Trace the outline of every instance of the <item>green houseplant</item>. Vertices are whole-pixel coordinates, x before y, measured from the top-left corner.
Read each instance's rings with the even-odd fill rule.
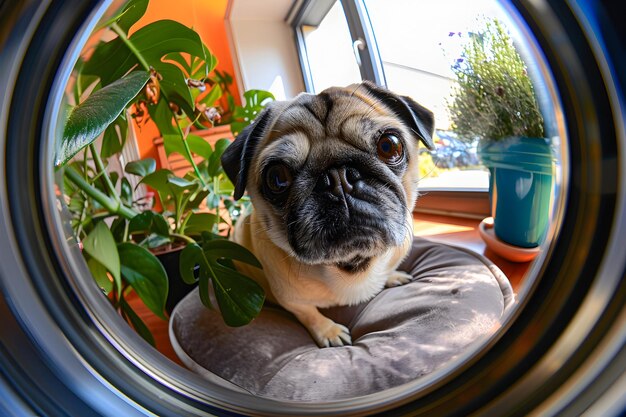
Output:
[[[457,82],[449,108],[454,130],[463,137],[479,140],[478,153],[482,162],[490,171],[489,189],[496,236],[507,244],[527,248],[537,247],[541,242],[547,229],[552,188],[552,173],[553,159],[549,141],[544,138],[543,120],[527,68],[502,24],[496,19],[486,21],[485,29],[478,33],[471,33],[469,40],[464,46],[461,58],[457,59],[452,68]]]
[[[213,105],[222,95],[223,73],[217,81],[209,77],[217,61],[194,31],[174,21],[164,20],[149,24],[129,36],[129,29],[145,12],[148,0],[132,0],[100,27],[116,34],[112,40],[98,44],[87,57],[79,60],[74,72],[73,105],[67,108],[63,134],[57,141],[55,164],[63,173],[63,189],[70,213],[74,232],[93,277],[116,309],[149,342],[154,343],[151,333],[127,301],[132,290],[154,314],[163,318],[170,284],[165,270],[152,251],[163,246],[181,246],[179,274],[186,283],[199,285],[202,302],[212,308],[209,293],[211,285],[225,323],[234,326],[245,325],[260,312],[264,299],[263,290],[257,283],[236,271],[233,260],[261,267],[255,257],[242,247],[225,239],[237,208],[231,197],[233,187],[221,169],[220,156],[229,144],[229,140],[219,140],[213,147],[191,131],[192,127],[204,128],[216,113]],[[121,174],[107,169],[107,158],[122,151],[129,127],[128,115],[151,119],[159,128],[167,153],[177,152],[184,156],[192,168],[183,178],[166,169],[156,170],[156,162],[151,159],[129,162]],[[156,211],[146,195],[136,195],[129,179],[134,176],[157,193],[162,204],[161,211]],[[100,136],[102,140],[99,150],[95,143]],[[230,221],[223,219],[230,214]]]

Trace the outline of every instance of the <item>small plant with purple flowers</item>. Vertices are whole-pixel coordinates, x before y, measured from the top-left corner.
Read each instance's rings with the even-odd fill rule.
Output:
[[[510,136],[543,137],[543,120],[526,66],[502,23],[495,19],[486,21],[485,29],[477,33],[469,33],[469,41],[464,45],[461,57],[456,59],[452,67],[457,83],[449,107],[453,128],[460,136],[472,140],[477,138],[481,140],[496,141]]]

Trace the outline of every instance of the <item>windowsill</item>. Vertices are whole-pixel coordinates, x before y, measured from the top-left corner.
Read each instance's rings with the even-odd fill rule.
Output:
[[[416,212],[413,216],[413,227],[415,235],[433,241],[458,246],[464,247],[484,256],[496,264],[504,273],[508,277],[515,292],[519,289],[529,267],[532,262],[520,263],[511,262],[503,258],[496,254],[488,248],[480,236],[478,229],[481,220],[479,219],[440,215]]]
[[[438,189],[429,189],[419,188],[420,195],[414,208],[414,213],[423,213],[434,214],[453,217],[461,217],[481,220],[490,216],[491,210],[488,191],[484,190],[475,190],[452,188],[446,190]]]

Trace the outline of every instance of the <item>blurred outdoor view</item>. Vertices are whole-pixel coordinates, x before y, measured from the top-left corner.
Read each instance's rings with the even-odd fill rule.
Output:
[[[423,148],[420,157],[422,179],[420,183],[420,189],[441,189],[486,190],[488,186],[488,171],[480,165],[477,154],[477,141],[470,138],[459,137],[453,130],[448,109],[452,91],[456,83],[452,67],[460,58],[463,45],[473,34],[479,32],[485,19],[496,18],[510,28],[507,15],[496,0],[439,0],[432,2],[409,0],[363,0],[372,24],[382,63],[388,88],[392,91],[409,96],[435,113],[436,125],[435,150],[430,152]],[[354,57],[352,41],[341,4],[338,0],[318,27],[304,28],[306,46],[315,92],[333,85],[347,85],[361,80],[359,68]]]

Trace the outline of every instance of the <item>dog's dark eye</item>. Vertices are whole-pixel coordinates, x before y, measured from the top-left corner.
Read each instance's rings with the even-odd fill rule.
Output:
[[[388,133],[384,133],[378,140],[377,145],[377,153],[379,158],[388,164],[396,164],[402,161],[404,155],[402,143],[398,137],[392,134]]]
[[[291,184],[293,179],[292,174],[289,168],[282,164],[274,164],[267,168],[265,172],[265,181],[266,189],[271,193],[275,195],[279,195],[287,191]]]

